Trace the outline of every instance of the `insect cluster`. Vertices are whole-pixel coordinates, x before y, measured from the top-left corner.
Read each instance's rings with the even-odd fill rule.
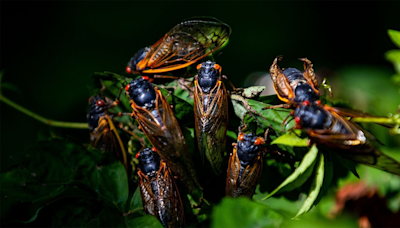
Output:
[[[164,78],[176,78],[176,72],[181,71],[207,57],[227,44],[232,29],[226,24],[214,18],[199,17],[185,20],[174,27],[153,45],[142,49],[133,56],[126,67],[127,74],[141,75],[124,86],[132,112],[128,113],[115,113],[108,112],[120,103],[119,96],[113,101],[100,94],[91,97],[88,118],[91,134],[91,145],[102,150],[112,152],[125,166],[129,176],[130,172],[126,150],[118,133],[114,117],[128,115],[136,120],[139,128],[145,135],[152,147],[146,148],[145,139],[141,138],[142,148],[136,155],[138,162],[137,173],[144,211],[158,218],[165,227],[180,227],[185,225],[184,207],[178,185],[186,187],[181,191],[188,192],[196,203],[203,202],[203,190],[208,186],[201,186],[193,159],[193,151],[189,151],[184,135],[170,104],[162,93],[161,88],[151,83]],[[198,72],[193,82],[183,85],[193,99],[195,128],[194,133],[203,167],[201,171],[215,177],[222,176],[226,179],[225,194],[232,197],[244,196],[252,198],[262,171],[263,160],[268,151],[268,129],[263,129],[265,133],[261,136],[255,132],[247,131],[244,122],[240,128],[237,139],[226,165],[224,161],[224,154],[227,148],[228,110],[230,94],[237,94],[238,90],[227,91],[223,82],[222,67],[218,64],[209,60],[198,64],[196,68]],[[278,98],[285,103],[277,107],[291,109],[290,115],[295,119],[295,128],[304,129],[310,139],[319,146],[333,148],[341,155],[357,162],[400,175],[400,164],[396,161],[376,149],[371,143],[375,138],[349,119],[353,117],[367,117],[365,113],[353,110],[333,107],[321,103],[317,80],[315,76],[311,61],[305,58],[300,59],[304,64],[304,72],[294,68],[281,69],[278,64],[282,57],[276,57],[270,68],[270,73]],[[264,109],[278,108],[275,106],[268,106]]]

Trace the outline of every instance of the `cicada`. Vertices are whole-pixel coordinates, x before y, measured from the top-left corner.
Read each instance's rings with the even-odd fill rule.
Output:
[[[109,109],[115,107],[120,102],[116,101],[113,101],[109,98],[99,94],[89,98],[89,112],[87,115],[87,119],[89,127],[90,133],[90,143],[93,147],[101,150],[110,152],[116,156],[116,158],[124,164],[126,170],[128,170],[127,157],[125,149],[121,139],[113,122],[111,113],[109,113]]]
[[[226,146],[226,135],[228,120],[228,110],[227,95],[225,87],[221,77],[221,66],[210,61],[197,65],[198,73],[195,77],[194,102],[195,124],[196,135],[198,142],[198,147],[204,163],[204,154],[211,165],[211,166],[215,174],[220,174],[221,172],[223,156]]]
[[[195,17],[183,21],[175,26],[159,40],[151,46],[141,49],[131,58],[125,71],[130,74],[157,74],[176,70],[184,68],[211,54],[227,44],[232,29],[226,24],[215,18],[209,17]]]
[[[173,172],[185,185],[191,193],[199,197],[202,195],[201,190],[202,189],[198,181],[194,166],[187,147],[183,134],[171,108],[166,99],[158,88],[153,86],[151,83],[141,78],[137,78],[127,85],[125,89],[130,99],[130,103],[133,111],[131,115],[136,118],[141,128],[157,151],[161,157],[168,165]]]
[[[238,143],[234,145],[233,153],[230,156],[227,173],[226,186],[226,195],[230,196],[235,198],[241,196],[252,197],[256,188],[263,164],[264,149],[260,146],[265,143],[265,140],[261,137],[256,136],[251,133],[247,134],[241,133],[238,137]]]
[[[304,71],[302,72],[297,69],[293,68],[287,68],[282,71],[278,65],[277,62],[281,60],[283,56],[279,56],[274,59],[273,63],[270,68],[270,73],[274,88],[276,92],[279,99],[284,102],[291,105],[297,105],[306,100],[313,102],[319,99],[318,83],[315,75],[313,70],[311,61],[306,58],[298,59],[304,62]]]
[[[184,210],[178,189],[174,180],[173,174],[166,164],[155,151],[155,148],[145,148],[139,152],[136,156],[139,160],[138,177],[139,175],[139,186],[143,204],[143,208],[146,214],[152,215],[159,219],[164,227],[184,227]]]
[[[359,116],[365,116],[364,112],[359,114],[354,110],[348,110],[344,113],[339,109],[326,105],[322,105],[318,102],[311,103],[307,101],[305,101],[295,109],[294,115],[297,128],[304,128],[312,140],[333,149],[338,152],[343,156],[358,163],[363,164],[395,174],[400,175],[400,163],[397,161],[381,152],[372,145],[371,141],[377,140],[374,136],[361,128],[360,126],[353,122],[348,120],[345,116],[350,116],[354,117]]]

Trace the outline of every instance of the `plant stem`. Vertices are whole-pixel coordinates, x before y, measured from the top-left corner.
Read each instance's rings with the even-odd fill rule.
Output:
[[[400,124],[400,118],[395,118],[373,117],[354,117],[356,118],[352,118],[351,121],[356,122],[376,123],[389,124]]]
[[[57,121],[45,118],[21,106],[17,104],[5,97],[0,93],[0,100],[14,108],[27,115],[41,122],[50,126],[57,127],[67,128],[84,129],[88,129],[88,125],[87,123],[67,122]]]

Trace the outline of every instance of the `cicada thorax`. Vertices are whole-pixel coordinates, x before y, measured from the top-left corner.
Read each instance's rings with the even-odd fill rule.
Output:
[[[169,104],[159,89],[155,87],[149,82],[140,78],[134,80],[126,86],[126,91],[130,99],[130,103],[133,111],[132,114],[137,120],[141,128],[155,148],[161,157],[168,165],[174,173],[185,185],[191,193],[197,195],[196,197],[201,197],[201,187],[198,181],[192,160],[186,145],[185,139],[179,125]]]
[[[251,198],[253,195],[256,188],[259,177],[260,176],[263,163],[263,150],[260,146],[265,143],[264,138],[255,136],[252,133],[246,134],[241,133],[238,137],[238,142],[235,146],[229,160],[227,175],[226,186],[226,195],[233,197],[245,196]]]
[[[319,94],[317,81],[311,62],[305,58],[299,59],[304,61],[304,70],[302,73],[300,70],[293,68],[289,68],[281,70],[277,63],[283,57],[279,56],[274,61],[270,68],[270,72],[271,78],[273,82],[274,88],[277,93],[279,99],[286,103],[294,105],[298,105],[304,101],[308,101],[313,102],[319,99]]]
[[[204,163],[204,156],[206,157],[212,168],[215,174],[220,174],[222,170],[223,153],[225,152],[226,144],[226,135],[228,120],[228,112],[227,93],[220,74],[221,70],[220,66],[210,61],[199,64],[197,68],[199,72],[195,79],[194,107],[196,132],[196,137],[198,141],[198,145],[199,151]]]
[[[137,157],[139,160],[139,169],[138,173],[139,179],[139,186],[143,203],[143,208],[145,212],[158,218],[164,227],[184,227],[184,212],[183,207],[178,189],[175,183],[173,174],[166,163],[159,156],[155,149],[145,148],[138,153]]]
[[[376,138],[355,123],[349,120],[334,108],[326,105],[322,105],[318,102],[311,103],[306,101],[296,108],[294,116],[297,128],[304,128],[312,140],[339,153],[340,155],[356,162],[399,175],[400,175],[400,163],[392,158],[384,154],[375,148],[370,142]]]
[[[216,51],[224,45],[228,40],[232,29],[226,24],[214,18],[208,17],[186,19],[174,27],[162,38],[148,48],[142,49],[131,58],[126,69],[127,73],[140,74],[150,74],[163,73],[184,68],[192,64]]]
[[[114,102],[110,99],[100,94],[89,98],[89,111],[87,115],[87,119],[89,127],[90,133],[90,145],[96,148],[101,150],[110,152],[115,155],[118,160],[122,162],[127,170],[127,157],[124,146],[112,119],[112,115],[109,113],[109,109],[113,107],[119,103]]]

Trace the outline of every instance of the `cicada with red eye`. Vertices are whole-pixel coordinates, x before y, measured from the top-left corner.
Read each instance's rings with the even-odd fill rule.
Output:
[[[327,105],[322,105],[318,102],[309,103],[307,100],[297,107],[294,113],[294,117],[296,124],[296,128],[301,128],[305,129],[311,139],[318,143],[326,146],[332,148],[342,156],[359,163],[363,164],[395,174],[400,175],[400,163],[397,161],[381,152],[372,145],[370,142],[376,140],[374,136],[364,130],[354,122],[347,120],[346,116],[350,116],[354,117],[367,115],[353,110],[346,110],[346,112],[341,112],[341,110]]]
[[[227,94],[221,75],[221,69],[220,65],[210,61],[197,65],[198,75],[195,76],[194,85],[195,85],[194,96],[195,129],[198,142],[198,147],[204,163],[204,157],[205,155],[215,174],[220,174],[221,172],[223,156],[226,146],[226,135],[228,120],[228,109]]]
[[[130,74],[156,74],[168,72],[184,68],[200,60],[221,48],[228,43],[229,37],[231,33],[231,27],[215,18],[209,17],[195,17],[183,21],[175,26],[159,40],[151,46],[141,49],[131,58],[125,71]]]
[[[151,83],[141,78],[134,80],[125,87],[127,94],[130,98],[130,103],[133,111],[132,116],[136,118],[141,128],[157,151],[161,157],[168,165],[173,172],[185,185],[191,194],[197,197],[202,197],[202,189],[198,181],[194,166],[187,147],[183,134],[171,108],[166,99],[158,88],[154,87]]]
[[[282,55],[275,58],[273,63],[270,68],[270,73],[273,84],[278,97],[280,100],[288,104],[284,107],[289,107],[293,105],[297,106],[302,102],[307,100],[313,102],[319,99],[318,83],[315,75],[311,61],[306,58],[298,59],[304,62],[304,70],[302,73],[300,70],[293,68],[288,68],[283,70],[282,71],[278,65],[278,61],[282,60]]]
[[[115,155],[118,160],[124,164],[126,170],[128,171],[127,157],[125,149],[121,139],[119,135],[112,119],[114,115],[109,112],[109,109],[114,107],[118,105],[119,101],[112,101],[111,99],[99,94],[89,98],[89,112],[87,115],[87,119],[89,127],[90,133],[90,143],[93,147],[101,150],[110,152]]]
[[[235,198],[240,196],[244,196],[252,198],[258,182],[261,172],[263,164],[264,149],[262,146],[265,142],[264,138],[255,136],[251,133],[247,134],[241,133],[238,137],[238,143],[234,145],[233,153],[230,156],[227,173],[226,186],[226,195]]]
[[[157,153],[155,148],[145,148],[139,152],[136,156],[139,160],[138,177],[139,175],[139,186],[143,204],[143,208],[146,214],[154,215],[161,222],[164,227],[184,227],[184,209],[176,183],[175,183],[173,174],[166,163],[163,161]]]

